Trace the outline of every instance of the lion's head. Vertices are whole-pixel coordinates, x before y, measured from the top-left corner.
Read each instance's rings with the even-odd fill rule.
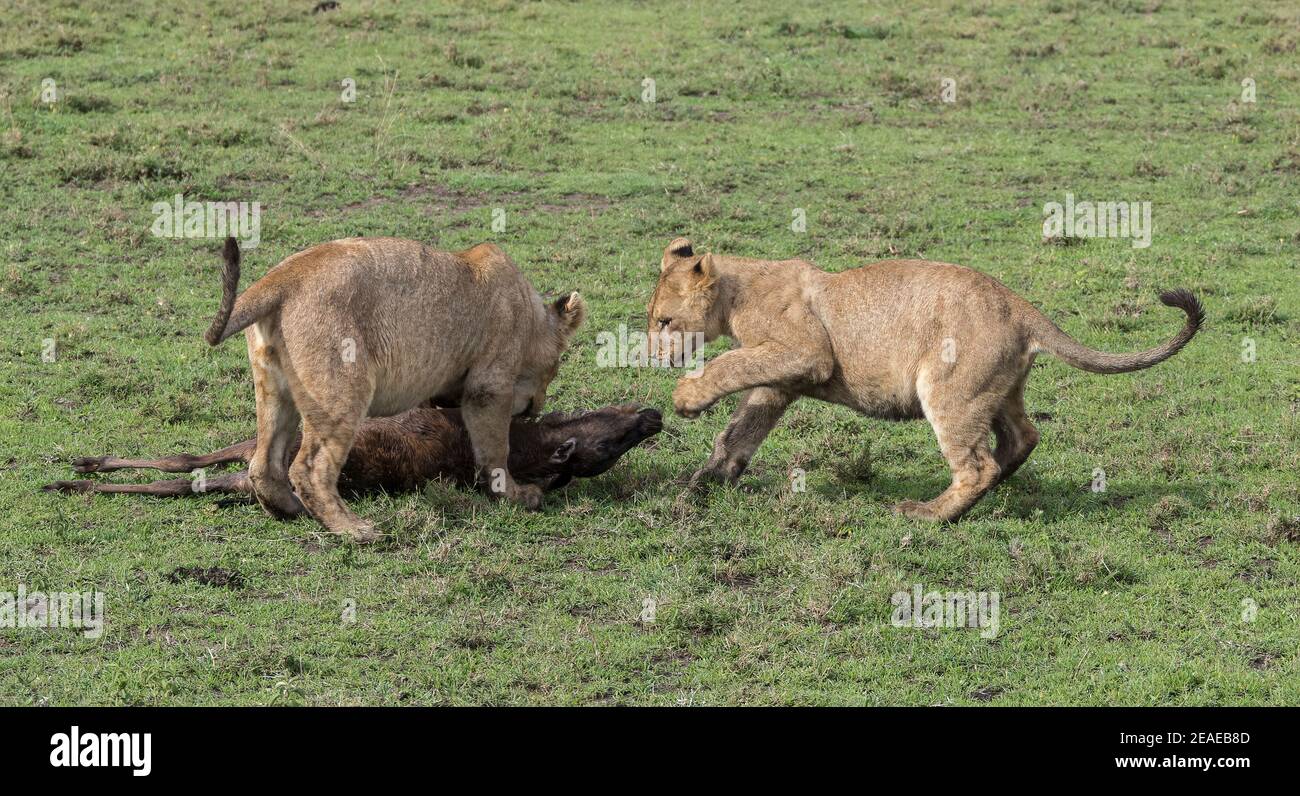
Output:
[[[585,320],[587,313],[586,305],[579,293],[573,292],[545,304],[545,325],[543,333],[534,336],[530,341],[530,352],[516,377],[512,414],[538,414],[545,404],[548,386],[557,375],[561,356],[567,348],[570,338]]]
[[[647,331],[651,344],[651,351],[663,361],[679,358],[682,354],[683,342],[688,336],[701,335],[706,343],[722,334],[722,323],[716,311],[719,287],[713,254],[696,255],[688,238],[676,238],[664,251],[659,280],[647,310]]]

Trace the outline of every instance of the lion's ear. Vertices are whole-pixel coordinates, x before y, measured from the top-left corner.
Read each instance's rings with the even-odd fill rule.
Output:
[[[573,292],[567,296],[562,296],[555,301],[552,306],[552,311],[556,317],[560,327],[566,335],[572,333],[584,322],[587,312],[586,304],[578,292]]]
[[[715,265],[712,253],[705,253],[695,264],[691,271],[700,278],[703,283],[713,283],[715,276]]]
[[[692,243],[688,238],[680,237],[673,240],[665,250],[663,259],[661,263],[661,270],[666,270],[669,265],[676,259],[684,257],[690,257],[694,255]]]

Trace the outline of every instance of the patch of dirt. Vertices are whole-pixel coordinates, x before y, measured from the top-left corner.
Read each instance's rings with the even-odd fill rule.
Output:
[[[568,193],[561,196],[559,203],[544,203],[534,206],[535,209],[547,212],[562,212],[573,209],[592,210],[604,210],[612,207],[612,202],[606,197],[594,194],[580,193]]]
[[[1250,583],[1271,579],[1277,564],[1274,560],[1263,558],[1255,558],[1235,575],[1239,580]]]
[[[729,570],[724,570],[715,573],[713,577],[716,582],[732,588],[746,588],[754,585],[757,581],[757,577],[749,573],[737,572]]]
[[[448,640],[460,648],[470,650],[481,650],[490,651],[496,647],[496,642],[484,633],[472,630],[466,630],[450,636]]]
[[[1292,543],[1300,542],[1300,517],[1285,518],[1281,517],[1275,517],[1268,522],[1264,532],[1265,540],[1272,545],[1276,545],[1284,541]]]
[[[178,584],[186,581],[208,586],[229,588],[236,590],[243,589],[246,584],[244,575],[237,571],[214,566],[206,568],[198,567],[179,567],[172,571],[167,577],[170,582]]]
[[[612,560],[603,564],[597,564],[593,562],[583,561],[572,557],[565,560],[565,565],[570,571],[583,572],[594,574],[607,574],[617,570],[617,566]]]
[[[419,202],[425,215],[440,213],[463,213],[490,207],[522,206],[519,211],[566,212],[577,210],[591,212],[609,209],[614,204],[608,197],[597,194],[572,192],[561,195],[559,199],[529,204],[534,195],[519,191],[497,192],[468,192],[437,185],[409,185],[394,196],[381,195],[333,208],[320,208],[310,211],[308,215],[315,218],[355,213],[399,202],[406,203]]]
[[[1175,521],[1187,515],[1189,508],[1188,504],[1180,498],[1173,496],[1163,496],[1160,501],[1149,509],[1147,513],[1149,527],[1171,546],[1175,540],[1169,529]],[[1213,541],[1210,537],[1204,537]]]
[[[486,205],[482,196],[459,191],[443,186],[413,185],[400,190],[395,196],[377,195],[361,201],[347,204],[340,207],[320,208],[310,211],[307,215],[317,218],[331,215],[351,213],[371,209],[392,203],[422,200],[430,203],[433,207],[453,211],[466,211],[480,208]]]
[[[1004,692],[1004,688],[993,686],[977,689],[969,694],[969,698],[977,701],[986,702],[992,701],[996,697]]]
[[[661,664],[677,666],[687,666],[694,662],[695,658],[690,652],[682,649],[669,649],[654,652],[649,659],[651,663],[657,665]]]

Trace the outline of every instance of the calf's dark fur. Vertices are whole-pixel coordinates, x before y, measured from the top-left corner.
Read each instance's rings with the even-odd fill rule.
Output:
[[[476,471],[471,441],[458,409],[419,407],[395,416],[367,419],[362,425],[340,475],[339,488],[354,494],[375,491],[401,492],[415,490],[430,480],[446,479],[468,487],[485,482],[491,476]],[[551,413],[537,419],[513,418],[510,426],[509,471],[518,482],[536,484],[546,491],[560,488],[576,477],[591,477],[609,470],[625,452],[662,430],[662,416],[656,409],[625,405],[569,414]],[[45,491],[119,493],[177,497],[204,494],[255,495],[246,470],[204,476],[203,481],[190,477],[135,484],[79,480],[54,482],[43,487]],[[206,455],[181,454],[155,459],[127,459],[111,456],[77,458],[72,465],[78,473],[100,473],[129,468],[157,469],[166,472],[186,472],[232,462],[249,463],[257,446],[256,436]],[[291,459],[302,438],[297,436],[288,454]]]

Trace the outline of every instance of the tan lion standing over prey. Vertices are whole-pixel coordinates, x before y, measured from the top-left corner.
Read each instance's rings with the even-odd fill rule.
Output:
[[[678,238],[665,249],[657,287],[648,308],[649,330],[661,358],[676,357],[685,334],[702,333],[706,340],[728,335],[741,345],[711,361],[696,378],[680,378],[673,395],[675,411],[686,418],[697,417],[726,394],[744,391],[733,417],[716,441],[711,458],[692,478],[735,482],[789,404],[804,395],[848,406],[870,416],[894,420],[926,418],[953,473],[950,487],[928,502],[902,501],[894,509],[910,517],[944,521],[957,519],[1026,460],[1040,439],[1023,406],[1024,383],[1037,353],[1052,353],[1074,367],[1096,373],[1122,373],[1151,367],[1175,354],[1194,336],[1204,318],[1200,302],[1186,289],[1161,293],[1160,300],[1187,313],[1186,326],[1166,344],[1135,354],[1110,354],[1089,349],[1068,336],[1037,309],[991,277],[958,265],[918,260],[888,260],[832,275],[802,260],[771,261],[695,253],[689,240]],[[990,431],[998,444],[990,449]]]
[[[239,249],[233,237],[225,241],[222,304],[205,340],[214,346],[244,328],[255,386],[258,446],[249,464],[249,477],[259,503],[272,514],[291,517],[302,506],[329,530],[365,542],[378,536],[373,524],[354,515],[338,495],[337,482],[359,426],[367,416],[392,416],[432,399],[438,406],[459,405],[481,477],[491,480],[494,492],[536,509],[542,492],[536,484],[517,485],[507,471],[510,416],[540,410],[569,338],[585,317],[585,306],[577,292],[546,305],[507,254],[489,242],[458,253],[439,252],[413,241],[390,238],[350,238],[314,246],[285,259],[235,299],[239,278]],[[301,417],[303,440],[290,468],[286,459]]]

